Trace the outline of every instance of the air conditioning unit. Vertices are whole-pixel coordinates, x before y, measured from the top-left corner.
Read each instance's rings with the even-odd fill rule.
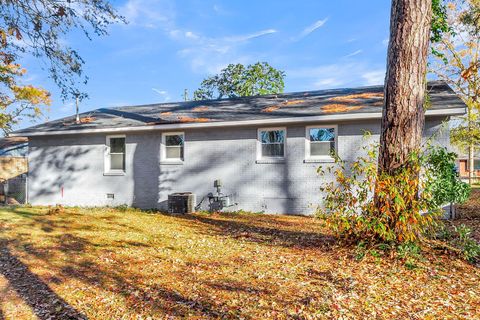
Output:
[[[184,192],[180,193],[173,193],[168,196],[168,212],[174,214],[181,214],[192,213],[195,211],[196,201],[196,197],[194,193],[188,192]]]

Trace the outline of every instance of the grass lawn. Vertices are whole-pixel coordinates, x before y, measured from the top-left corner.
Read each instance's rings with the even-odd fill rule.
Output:
[[[19,208],[0,209],[0,319],[60,318],[131,319],[190,317],[195,318],[243,318],[247,319],[282,318],[312,319],[321,318],[405,318],[418,319],[471,318],[480,317],[480,269],[473,266],[450,254],[426,248],[415,269],[408,269],[402,259],[369,255],[359,260],[356,248],[340,248],[313,218],[241,214],[173,216],[129,210],[103,209],[66,209],[62,212],[50,212],[45,208]]]

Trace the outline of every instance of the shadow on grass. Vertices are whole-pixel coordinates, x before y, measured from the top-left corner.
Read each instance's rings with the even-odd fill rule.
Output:
[[[139,277],[144,277],[135,271],[136,260],[132,259],[130,263],[112,265],[98,262],[98,255],[112,252],[118,247],[130,246],[136,248],[149,247],[145,244],[133,241],[125,241],[121,243],[114,241],[104,247],[93,243],[88,239],[75,235],[75,230],[67,227],[69,218],[60,217],[58,221],[51,221],[51,214],[32,214],[16,209],[11,212],[19,214],[27,220],[27,225],[42,229],[47,235],[53,232],[62,232],[61,235],[49,236],[53,244],[47,248],[39,248],[33,243],[29,243],[30,238],[24,237],[12,241],[0,240],[0,274],[3,274],[17,294],[33,309],[39,319],[86,319],[87,317],[69,305],[23,263],[11,253],[8,244],[44,262],[49,271],[54,274],[48,281],[59,285],[67,279],[76,279],[86,284],[123,296],[128,310],[134,310],[140,314],[158,314],[177,317],[231,318],[228,312],[223,309],[220,304],[206,297],[198,296],[192,298],[183,295],[173,288],[165,287],[159,284],[153,284],[145,287],[138,284]],[[51,258],[60,253],[65,254],[66,257],[59,266]],[[115,223],[115,216],[108,216],[109,223]],[[48,231],[43,230],[49,225]]]
[[[255,225],[255,217],[250,221],[241,221],[233,216],[227,220],[217,219],[212,217],[200,215],[179,215],[175,217],[196,222],[209,226],[207,233],[214,232],[223,236],[250,241],[253,242],[286,247],[303,248],[315,248],[325,250],[329,250],[331,245],[336,241],[333,236],[323,234],[319,232],[309,231],[299,231],[279,229],[274,227],[268,227]]]
[[[87,317],[71,306],[59,296],[45,283],[36,275],[29,270],[29,268],[10,252],[7,241],[0,241],[0,273],[8,280],[10,287],[14,289],[18,296],[22,298],[31,308],[35,314],[40,319],[87,319]]]

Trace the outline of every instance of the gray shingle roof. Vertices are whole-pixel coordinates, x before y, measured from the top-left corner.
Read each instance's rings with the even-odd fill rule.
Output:
[[[383,85],[357,88],[324,90],[226,99],[155,104],[109,108],[101,108],[81,114],[82,124],[75,124],[75,116],[48,122],[15,132],[15,135],[55,131],[63,131],[67,132],[71,130],[143,127],[141,126],[187,123],[201,123],[275,119],[329,115],[336,114],[348,114],[354,119],[365,113],[381,113],[383,97]],[[466,107],[462,101],[445,82],[431,81],[428,86],[432,110],[441,110]]]

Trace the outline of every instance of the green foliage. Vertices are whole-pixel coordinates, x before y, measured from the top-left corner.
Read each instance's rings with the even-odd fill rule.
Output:
[[[464,225],[454,226],[454,231],[458,234],[458,239],[453,243],[462,250],[465,259],[471,262],[476,261],[480,256],[480,246],[475,240],[471,238],[471,234],[472,230]]]
[[[447,33],[451,33],[452,29],[448,21],[447,10],[445,5],[442,0],[432,0],[432,15],[431,26],[430,41],[432,44],[441,42],[443,35]],[[443,53],[439,51],[433,46],[431,46],[431,54],[444,61],[445,65],[448,62]]]
[[[450,203],[463,203],[469,198],[471,190],[470,186],[466,183],[462,182],[457,176],[454,170],[457,155],[452,152],[448,152],[444,147],[429,147],[425,157],[425,169],[430,172],[428,185],[432,197],[430,201],[432,207],[438,207]]]
[[[267,94],[274,94],[283,92],[284,88],[284,83],[285,73],[274,68],[265,62],[257,62],[256,64],[245,66],[241,64],[230,64],[218,74],[207,78],[202,81],[200,88],[194,92],[194,100],[204,100],[227,97],[229,98],[245,96],[249,96]]]
[[[432,14],[431,29],[430,42],[435,43],[440,42],[444,33],[447,33],[452,31],[450,26],[449,26],[446,7],[442,0],[432,0]]]
[[[319,207],[317,212],[319,216],[338,237],[351,242],[366,241],[370,243],[389,242],[400,243],[417,241],[422,238],[425,232],[436,225],[436,221],[441,211],[436,207],[432,206],[432,200],[431,188],[426,184],[432,181],[429,177],[420,180],[416,178],[422,163],[422,158],[413,154],[407,167],[399,169],[393,176],[386,173],[378,174],[377,165],[377,146],[368,146],[363,148],[368,156],[362,157],[348,165],[345,161],[337,159],[336,168],[328,167],[326,171],[321,168],[318,170],[320,174],[333,173],[334,181],[326,182],[321,188],[323,195],[323,205]],[[379,211],[374,200],[384,204]],[[431,173],[425,172],[426,177]]]
[[[74,96],[84,97],[77,88],[79,80],[86,82],[88,78],[83,76],[82,71],[83,60],[77,51],[67,46],[62,37],[73,31],[80,30],[90,39],[92,33],[98,35],[105,35],[110,24],[124,20],[109,3],[107,0],[70,0],[66,1],[48,0],[11,0],[0,2],[0,28],[4,45],[0,54],[1,57],[9,56],[16,60],[26,53],[45,60],[51,77],[61,90],[63,97]]]

